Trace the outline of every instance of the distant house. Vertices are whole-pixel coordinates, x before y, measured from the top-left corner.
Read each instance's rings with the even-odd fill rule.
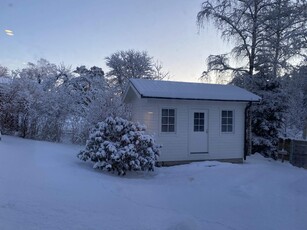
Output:
[[[254,94],[236,86],[211,84],[178,82],[137,79],[131,79],[127,90],[124,95],[124,102],[131,105],[131,120],[139,122],[147,126],[147,132],[154,135],[158,143],[163,145],[159,161],[168,164],[194,161],[205,160],[223,160],[233,162],[242,162],[246,153],[246,111],[252,102],[259,102],[261,98]]]

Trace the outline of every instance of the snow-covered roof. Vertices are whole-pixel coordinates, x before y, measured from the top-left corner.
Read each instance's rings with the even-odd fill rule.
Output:
[[[136,90],[141,97],[146,98],[174,99],[195,100],[201,100],[224,101],[232,101],[255,102],[262,100],[260,97],[246,90],[236,86],[230,85],[213,84],[197,83],[184,82],[166,81],[155,80],[137,79],[130,79],[131,86]]]

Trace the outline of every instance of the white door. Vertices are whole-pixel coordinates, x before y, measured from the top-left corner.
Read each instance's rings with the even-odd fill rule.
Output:
[[[189,117],[189,150],[190,154],[203,154],[208,153],[208,110],[190,110]]]

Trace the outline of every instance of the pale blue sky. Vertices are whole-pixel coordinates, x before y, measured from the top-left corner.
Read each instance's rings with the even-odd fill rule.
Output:
[[[197,81],[204,68],[205,60],[208,55],[226,52],[227,45],[223,43],[214,29],[209,27],[199,32],[196,22],[196,16],[203,0],[0,0],[0,64],[12,69],[21,68],[27,62],[34,62],[40,58],[44,58],[56,64],[64,63],[73,67],[84,64],[88,67],[95,65],[107,71],[104,58],[117,51],[132,49],[141,51],[145,50],[152,56],[162,62],[164,69],[169,71],[172,80]],[[10,29],[14,31],[14,36],[5,35],[4,29]]]

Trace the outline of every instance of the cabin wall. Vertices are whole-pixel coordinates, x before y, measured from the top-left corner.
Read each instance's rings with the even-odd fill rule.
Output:
[[[132,120],[137,121],[147,126],[147,133],[154,135],[157,143],[162,145],[161,153],[159,161],[183,161],[206,160],[243,159],[244,151],[244,114],[246,103],[232,102],[193,101],[160,99],[148,99],[135,97],[131,102],[132,110]],[[194,109],[207,110],[208,112],[208,153],[196,154],[190,154],[189,149],[189,118],[189,111]],[[176,112],[176,131],[173,133],[161,133],[161,112],[162,108],[173,108]],[[221,133],[221,110],[230,110],[234,111],[234,133]]]

